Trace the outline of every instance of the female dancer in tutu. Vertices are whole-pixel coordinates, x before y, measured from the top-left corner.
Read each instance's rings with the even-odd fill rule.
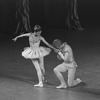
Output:
[[[29,33],[23,34],[18,36],[13,39],[15,42],[18,38],[22,37],[27,36],[29,37],[29,41],[30,47],[26,47],[24,51],[22,52],[22,56],[27,59],[31,59],[33,64],[34,64],[35,67],[37,72],[39,83],[33,86],[36,86],[43,87],[44,76],[45,72],[44,65],[44,56],[48,55],[51,51],[51,49],[50,48],[55,49],[55,48],[46,41],[41,35],[42,29],[41,31],[41,26],[37,25],[35,25],[34,30],[34,32],[33,33]],[[51,48],[44,47],[40,46],[40,42],[42,41],[49,47]]]

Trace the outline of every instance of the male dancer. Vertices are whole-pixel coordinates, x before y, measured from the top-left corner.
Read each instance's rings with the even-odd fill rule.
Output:
[[[62,59],[63,61],[64,62],[58,65],[58,66],[54,68],[54,72],[56,76],[57,76],[61,83],[62,84],[56,87],[57,88],[67,88],[67,86],[68,84],[68,87],[72,87],[80,83],[82,81],[78,78],[75,80],[74,81],[76,69],[77,65],[74,59],[72,49],[71,48],[66,42],[62,43],[62,41],[58,39],[57,39],[53,41],[53,45],[57,50],[58,48],[58,50],[54,52],[58,52],[58,56],[57,54],[58,59]],[[65,72],[68,71],[68,81],[66,85],[66,83],[62,74],[61,73],[61,72]]]

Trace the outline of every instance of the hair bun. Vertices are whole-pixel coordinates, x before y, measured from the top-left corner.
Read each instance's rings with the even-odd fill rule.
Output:
[[[35,24],[34,29],[35,32],[42,31],[41,28],[41,26],[37,25],[36,26]]]

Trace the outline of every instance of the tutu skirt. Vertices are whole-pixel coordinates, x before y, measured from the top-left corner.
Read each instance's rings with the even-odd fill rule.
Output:
[[[25,48],[23,52],[22,51],[22,56],[27,59],[35,59],[46,56],[47,55],[51,52],[51,49],[49,48],[44,47],[40,46],[41,47],[35,47],[33,48],[29,47]]]

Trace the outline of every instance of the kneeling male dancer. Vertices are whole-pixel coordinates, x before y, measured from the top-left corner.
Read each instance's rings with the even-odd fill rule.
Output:
[[[57,88],[67,88],[67,86],[70,87],[72,87],[80,83],[81,81],[78,77],[75,81],[74,77],[75,79],[75,74],[77,65],[75,61],[73,56],[73,52],[71,48],[66,42],[62,43],[62,41],[58,39],[56,39],[53,41],[53,45],[56,49],[55,53],[56,51],[58,54],[57,53],[57,58],[61,60],[62,58],[63,62],[63,63],[60,64],[54,68],[54,72],[58,79],[59,79],[61,83],[62,84],[56,87]],[[68,80],[66,85],[66,83],[62,74],[60,73],[65,72],[68,71]]]

